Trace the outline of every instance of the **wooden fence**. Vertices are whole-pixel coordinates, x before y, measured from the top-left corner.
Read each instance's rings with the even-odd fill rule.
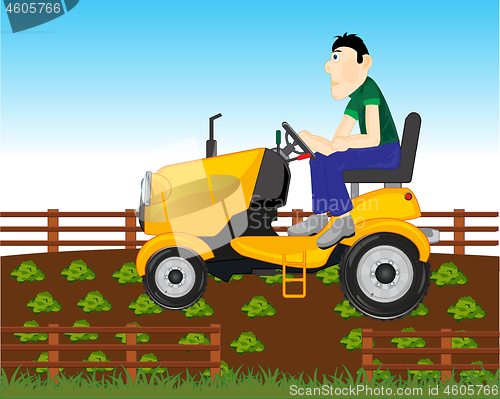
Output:
[[[497,343],[497,348],[452,348],[452,337],[491,338],[496,338],[500,337],[500,332],[496,331],[484,331],[452,332],[451,329],[441,329],[441,331],[407,331],[403,332],[395,331],[374,331],[371,329],[362,329],[362,336],[361,365],[366,371],[369,381],[373,376],[373,371],[378,369],[391,371],[404,370],[440,370],[442,381],[451,380],[451,374],[453,369],[460,370],[470,370],[483,368],[487,370],[497,370],[500,366],[500,364],[452,364],[452,354],[499,354],[500,350]],[[396,337],[419,337],[440,338],[440,348],[373,348],[373,338],[381,337],[386,338],[391,338]],[[396,364],[373,364],[373,354],[392,354],[403,355],[416,354],[420,355],[425,354],[440,354],[441,362],[438,364],[410,364],[406,363]]]
[[[123,246],[127,249],[134,249],[138,246],[142,246],[146,241],[137,240],[136,233],[143,231],[136,225],[136,210],[127,208],[124,212],[61,212],[56,209],[50,209],[46,212],[1,212],[0,217],[5,218],[9,217],[24,218],[47,218],[47,226],[0,226],[0,232],[48,232],[47,240],[28,241],[24,240],[0,240],[0,246],[48,246],[48,252],[58,252],[60,246]],[[422,212],[421,218],[453,218],[453,226],[444,226],[432,227],[444,232],[454,232],[454,240],[444,241],[431,245],[438,246],[454,246],[454,254],[465,254],[465,246],[498,246],[498,240],[465,240],[465,232],[498,232],[498,226],[465,226],[465,218],[498,218],[499,212],[467,212],[463,209],[456,209],[452,212]],[[67,227],[59,225],[59,218],[67,218],[65,217],[102,218],[100,217],[125,218],[125,226],[96,226],[92,227],[84,226]],[[125,232],[124,240],[80,240],[76,241],[64,240],[59,240],[59,232]],[[278,218],[292,218],[292,225],[301,222],[304,217],[308,217],[314,213],[306,212],[301,209],[294,209],[290,212],[278,212]],[[274,226],[276,232],[286,232],[289,226]]]
[[[209,368],[212,376],[220,373],[221,361],[221,324],[212,324],[208,327],[191,326],[187,327],[138,327],[134,324],[128,324],[124,327],[61,327],[57,324],[49,324],[48,327],[1,327],[1,333],[48,333],[48,343],[38,344],[33,343],[21,344],[1,344],[1,351],[48,351],[48,361],[6,361],[2,359],[1,364],[3,368],[12,367],[16,368],[20,366],[33,368],[48,367],[48,378],[52,380],[58,373],[60,367],[70,368],[107,367],[125,367],[132,380],[136,378],[137,368],[176,367],[185,368],[183,367]],[[210,345],[157,344],[151,344],[147,343],[137,344],[137,333],[209,333]],[[137,350],[144,351],[210,351],[210,361],[163,361],[141,362],[137,360]],[[93,343],[79,344],[61,344],[59,338],[61,333],[126,333],[126,344],[97,344]],[[126,352],[126,361],[111,361],[107,362],[93,361],[59,361],[59,355],[61,351],[115,351]]]

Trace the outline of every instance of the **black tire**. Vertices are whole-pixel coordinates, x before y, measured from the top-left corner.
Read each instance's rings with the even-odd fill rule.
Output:
[[[424,299],[430,284],[430,262],[424,263],[419,260],[419,252],[415,245],[405,237],[391,233],[377,233],[364,238],[346,251],[343,255],[339,267],[339,278],[342,291],[346,300],[360,313],[375,320],[396,320],[410,314]]]
[[[179,310],[187,308],[196,303],[202,296],[205,291],[208,280],[208,272],[204,261],[194,252],[186,248],[180,247],[170,247],[157,252],[148,260],[143,278],[143,284],[146,292],[150,299],[156,304],[166,309],[173,310]],[[172,271],[177,274],[172,277]],[[172,287],[166,286],[172,284]],[[165,274],[170,270],[169,274]]]

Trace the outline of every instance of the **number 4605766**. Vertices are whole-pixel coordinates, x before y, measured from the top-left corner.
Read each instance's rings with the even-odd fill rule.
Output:
[[[10,13],[14,12],[15,13],[41,13],[45,11],[47,13],[51,13],[53,12],[57,14],[61,12],[61,8],[59,3],[9,3],[6,8],[6,11]]]

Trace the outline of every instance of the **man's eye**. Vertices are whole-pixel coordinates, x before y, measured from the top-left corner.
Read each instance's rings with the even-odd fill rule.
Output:
[[[333,54],[333,55],[332,59],[337,62],[337,60],[338,62],[340,58],[338,53],[337,53]]]

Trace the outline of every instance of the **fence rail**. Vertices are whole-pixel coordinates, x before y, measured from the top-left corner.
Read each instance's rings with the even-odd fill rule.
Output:
[[[221,324],[212,324],[208,327],[138,327],[133,324],[128,324],[124,327],[61,327],[57,324],[49,324],[48,327],[1,327],[1,333],[48,333],[47,344],[1,344],[1,351],[48,351],[48,361],[1,361],[1,367],[48,367],[48,379],[53,379],[58,373],[60,367],[73,368],[104,367],[125,367],[133,381],[137,375],[137,368],[146,367],[150,368],[163,367],[183,367],[209,368],[212,376],[220,372],[221,362]],[[209,333],[210,345],[157,344],[142,343],[137,345],[137,333],[192,333],[194,332]],[[161,351],[184,351],[193,350],[210,352],[210,361],[161,361],[143,362],[137,361],[137,350],[146,351],[154,350]],[[126,333],[126,344],[59,344],[59,336],[64,333]],[[105,362],[93,361],[59,361],[59,352],[78,351],[99,351],[120,351],[126,353],[126,360]]]
[[[475,368],[483,368],[487,370],[496,370],[500,368],[500,364],[464,364],[452,363],[452,355],[455,354],[500,354],[500,348],[452,348],[452,337],[459,337],[484,338],[500,338],[500,331],[451,331],[451,329],[442,329],[439,331],[414,331],[410,332],[388,331],[374,331],[371,329],[362,329],[362,334],[361,365],[365,370],[367,374],[367,378],[371,380],[373,376],[373,371],[380,368],[383,370],[436,370],[441,371],[441,379],[444,381],[451,380],[451,373],[453,369],[462,370],[472,370]],[[440,338],[440,348],[373,348],[373,338],[379,337],[390,338],[395,337],[419,337]],[[373,354],[409,355],[407,354],[439,354],[441,360],[440,364],[410,364],[406,363],[398,364],[373,364]]]
[[[48,246],[48,252],[59,252],[59,246],[123,246],[127,249],[133,249],[146,243],[147,241],[137,239],[137,233],[142,231],[136,223],[136,210],[127,208],[124,212],[62,212],[56,209],[50,209],[46,212],[0,212],[0,218],[47,218],[47,226],[0,226],[0,232],[47,232],[47,240],[0,240],[0,246]],[[452,212],[421,212],[421,218],[453,218],[453,226],[424,226],[435,228],[443,232],[454,232],[454,240],[441,241],[431,245],[436,246],[454,246],[454,254],[464,254],[466,246],[498,246],[498,240],[465,240],[465,232],[498,232],[498,226],[465,226],[465,218],[498,218],[499,212],[467,212],[463,209],[456,209]],[[75,218],[125,218],[124,226],[59,226],[59,219],[68,217]],[[125,232],[124,240],[59,240],[59,232]],[[292,225],[301,222],[303,218],[311,216],[314,212],[308,212],[301,209],[293,209],[292,211],[278,212],[278,218],[291,218]],[[275,226],[274,230],[278,232],[286,232],[290,226]]]

